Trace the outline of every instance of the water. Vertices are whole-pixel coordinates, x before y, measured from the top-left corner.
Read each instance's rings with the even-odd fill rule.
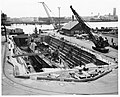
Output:
[[[118,27],[118,22],[87,22],[87,24],[92,28],[94,28],[99,27],[97,28],[106,27]]]
[[[22,31],[26,33],[24,34],[30,34],[34,33],[35,27],[37,27],[37,31],[39,29],[43,30],[50,29],[52,29],[50,30],[54,29],[52,24],[50,25],[32,25],[18,24],[17,25],[15,24],[8,27],[8,28],[12,29],[17,28],[22,28],[24,30]]]
[[[52,30],[53,29],[53,25],[52,24],[50,25],[30,25],[16,24],[18,25],[15,24],[7,28],[12,28],[10,29],[15,28],[22,28],[25,33],[28,34],[32,34],[34,31],[35,27],[37,27],[37,29],[43,29],[41,30],[50,29]],[[88,24],[90,28],[94,28],[99,27],[97,28],[106,27],[118,27],[118,22],[87,22],[87,24]]]

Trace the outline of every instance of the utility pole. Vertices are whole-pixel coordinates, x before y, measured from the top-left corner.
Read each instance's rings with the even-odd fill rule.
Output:
[[[59,13],[59,31],[60,29],[60,8],[62,7],[58,7]]]

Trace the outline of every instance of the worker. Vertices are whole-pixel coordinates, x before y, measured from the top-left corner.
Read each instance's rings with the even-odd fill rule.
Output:
[[[62,61],[61,56],[59,59],[59,62],[61,65]]]
[[[46,52],[49,54],[47,55],[51,57],[51,48],[49,46],[46,50]]]
[[[107,37],[105,37],[104,41],[106,46],[108,46],[109,45]]]
[[[55,50],[52,54],[53,59],[55,62],[58,57],[58,50]]]
[[[39,28],[39,34],[43,33],[42,32],[41,28],[40,30]]]
[[[52,53],[52,57],[54,61],[59,60],[59,47]]]
[[[104,38],[103,40],[102,36],[99,37],[100,42],[103,42]]]
[[[113,37],[111,40],[111,43],[113,43]]]
[[[39,53],[39,47],[37,46],[35,46],[35,53]]]
[[[112,46],[116,46],[116,42],[115,44],[113,38],[111,40]]]
[[[36,26],[34,31],[36,35],[38,31],[37,32],[37,28]]]
[[[9,62],[12,62],[12,57],[14,54],[14,47],[15,47],[13,42],[12,37],[9,37],[8,42],[8,46],[10,53],[8,57],[7,57]]]
[[[28,67],[28,71],[31,72],[32,71],[32,67],[29,63]]]
[[[115,63],[118,63],[118,59],[116,58],[114,58]]]
[[[106,36],[104,40],[107,42],[108,42],[108,40]]]
[[[35,40],[31,40],[30,48],[34,53],[35,51],[35,47],[38,45],[33,41]]]

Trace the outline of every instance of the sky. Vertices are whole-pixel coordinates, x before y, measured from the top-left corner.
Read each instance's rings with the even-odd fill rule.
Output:
[[[6,14],[7,14],[8,17],[47,17],[47,15],[44,8],[43,7],[41,3],[37,3],[39,2],[43,2],[48,6],[51,11],[52,12],[48,11],[51,17],[52,16],[57,17],[59,16],[59,12],[58,7],[60,7],[60,16],[63,17],[70,17],[72,16],[72,12],[70,8],[70,5],[74,6],[73,7],[77,12],[80,16],[93,16],[98,14],[99,12],[101,16],[102,15],[108,15],[109,13],[113,14],[113,8],[118,8],[118,1],[120,0],[1,0],[1,11]]]

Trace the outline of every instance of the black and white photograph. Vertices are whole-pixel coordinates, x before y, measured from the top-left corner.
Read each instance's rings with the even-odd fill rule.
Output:
[[[36,96],[44,95],[48,96],[57,95],[95,95],[119,95],[118,74],[118,60],[118,13],[119,9],[118,8],[119,4],[118,3],[119,0],[1,0],[1,36],[0,34],[1,42],[1,71],[1,96],[14,96],[18,95],[23,96],[38,95]]]

